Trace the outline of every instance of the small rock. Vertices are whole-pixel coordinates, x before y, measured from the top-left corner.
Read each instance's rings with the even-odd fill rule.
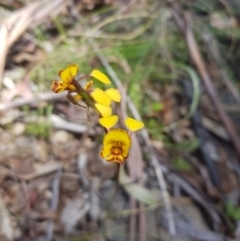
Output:
[[[19,136],[23,134],[24,133],[26,128],[25,124],[21,123],[22,122],[19,122],[15,123],[13,127],[12,132],[15,136]]]
[[[58,130],[60,131],[57,131],[52,135],[51,140],[52,143],[66,143],[68,142],[70,137],[69,136],[68,132],[67,132],[63,130]]]

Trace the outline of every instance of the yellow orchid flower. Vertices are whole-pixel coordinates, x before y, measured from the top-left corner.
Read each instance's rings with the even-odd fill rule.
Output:
[[[124,164],[125,159],[127,158],[129,154],[129,150],[131,146],[131,139],[129,135],[125,130],[121,129],[113,129],[106,134],[103,141],[103,147],[101,151],[100,156],[106,160],[108,162],[116,162],[120,164]]]
[[[53,81],[52,84],[52,90],[54,93],[58,93],[66,90],[71,91],[75,91],[76,89],[75,84],[74,86],[73,81],[78,72],[79,69],[77,65],[75,64],[71,64],[65,69],[60,70],[59,72],[59,76],[61,80],[59,81]]]
[[[53,81],[52,84],[52,88],[53,92],[57,93],[61,92],[65,90],[68,90],[73,92],[76,91],[77,87],[75,85],[74,81],[79,69],[78,65],[76,64],[71,64],[67,66],[67,68],[60,70],[59,73],[58,73],[61,80],[59,81]],[[101,82],[105,84],[111,84],[111,82],[107,76],[100,71],[98,70],[93,70],[91,73],[83,77],[85,77],[92,76]],[[79,80],[82,79],[81,77]]]
[[[91,73],[84,76],[79,79],[74,79],[77,75],[79,68],[77,64],[71,64],[65,69],[60,70],[59,73],[60,81],[52,81],[52,92],[58,93],[66,90],[68,91],[67,96],[68,100],[75,105],[78,105],[85,108],[89,107],[89,106],[93,108],[100,116],[105,117],[111,116],[112,110],[110,106],[112,101],[120,102],[121,96],[118,90],[111,88],[105,91],[101,89],[97,88],[92,88],[93,84],[92,80],[87,82],[83,89],[78,81],[82,79],[86,78],[90,76],[105,84],[111,84],[111,82],[107,76],[98,70],[93,70]],[[83,106],[77,102],[82,101],[87,105],[87,107]]]
[[[108,130],[108,131],[103,140],[103,145],[102,149],[100,153],[100,156],[108,162],[116,162],[120,164],[124,164],[125,159],[128,157],[130,148],[131,146],[131,136],[132,132],[142,129],[144,127],[144,123],[140,121],[136,120],[132,118],[127,118],[126,117],[125,122],[126,127],[127,125],[128,131],[125,130],[120,128],[109,130],[111,128],[117,123],[118,119],[117,115],[112,115],[114,116],[104,117],[99,119],[99,123]]]

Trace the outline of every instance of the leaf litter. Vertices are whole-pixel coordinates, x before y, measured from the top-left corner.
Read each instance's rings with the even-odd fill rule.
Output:
[[[1,23],[1,50],[0,73],[1,78],[0,131],[0,236],[3,240],[153,240],[237,240],[239,236],[239,158],[234,146],[239,137],[239,108],[236,108],[239,98],[239,86],[237,81],[239,74],[237,50],[239,39],[237,32],[240,5],[230,1],[228,5],[215,1],[204,3],[187,1],[176,4],[169,1],[151,2],[147,1],[136,4],[133,0],[126,4],[122,1],[66,1],[56,0],[51,3],[44,1],[29,2],[5,1],[0,8],[4,13]],[[56,96],[49,92],[57,71],[67,65],[75,62],[80,66],[83,73],[95,68],[103,69],[121,91],[125,89],[123,105],[115,108],[124,117],[129,114],[135,118],[140,115],[145,123],[146,129],[134,136],[132,148],[126,164],[119,170],[117,165],[100,160],[99,155],[103,133],[94,114],[90,112],[91,124],[89,124],[85,112],[67,102],[63,95]],[[206,76],[199,67],[201,63],[196,58],[199,47],[211,84],[204,87],[202,81]],[[217,101],[208,88],[218,92]],[[196,27],[193,31],[188,25],[190,21]],[[185,34],[185,41],[179,33]],[[189,55],[195,61],[189,62]],[[187,10],[188,14],[183,15],[183,10]],[[230,117],[224,118],[226,111]]]

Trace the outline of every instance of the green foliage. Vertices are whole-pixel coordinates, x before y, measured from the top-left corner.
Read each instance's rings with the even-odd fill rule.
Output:
[[[190,171],[191,169],[191,165],[185,160],[180,157],[176,157],[172,162],[174,168],[180,171]]]
[[[39,108],[35,111],[30,111],[28,106],[24,106],[23,109],[25,113],[31,120],[32,117],[33,121],[29,122],[26,123],[26,128],[25,133],[28,135],[34,136],[38,138],[49,138],[50,133],[52,128],[51,123],[47,121],[48,118],[52,112],[52,107],[51,105],[46,107],[41,107]]]
[[[228,216],[236,221],[240,220],[240,207],[237,207],[232,204],[233,203],[227,202],[225,205],[226,209],[226,213]]]
[[[49,134],[51,129],[51,125],[50,124],[42,123],[27,123],[26,126],[26,131],[25,131],[27,135],[36,136],[34,137],[43,138],[49,138]]]
[[[185,140],[181,142],[175,143],[174,145],[170,144],[171,145],[166,145],[166,148],[170,150],[181,151],[185,152],[186,153],[192,152],[192,151],[196,150],[199,146],[199,139],[197,138],[193,138],[189,140]]]
[[[164,108],[164,107],[163,103],[157,102],[153,102],[152,105],[152,110],[156,112],[158,111],[162,111]]]
[[[117,48],[119,52],[123,54],[123,55],[132,66],[135,66],[141,62],[145,61],[143,60],[149,55],[147,54],[153,53],[152,51],[154,47],[158,46],[157,42],[144,41],[140,42],[139,40],[139,42],[131,44],[124,45],[114,48]]]
[[[54,22],[59,34],[59,35],[64,36],[66,36],[66,32],[62,22],[61,21],[58,17],[57,17],[53,19],[53,23]]]
[[[161,123],[160,123],[155,119],[152,118],[150,119],[145,123],[148,130],[150,134],[153,138],[153,139],[160,140],[166,142],[168,142],[169,141],[166,135],[164,135],[161,131],[161,130],[163,126]]]

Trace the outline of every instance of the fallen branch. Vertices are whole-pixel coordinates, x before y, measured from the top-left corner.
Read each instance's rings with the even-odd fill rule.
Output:
[[[56,95],[55,93],[51,92],[47,92],[38,95],[33,98],[19,98],[15,99],[12,101],[5,104],[0,104],[0,112],[3,112],[8,110],[14,108],[20,107],[26,105],[33,105],[38,103],[42,101],[51,101],[58,100],[66,96],[66,93],[60,93]]]

